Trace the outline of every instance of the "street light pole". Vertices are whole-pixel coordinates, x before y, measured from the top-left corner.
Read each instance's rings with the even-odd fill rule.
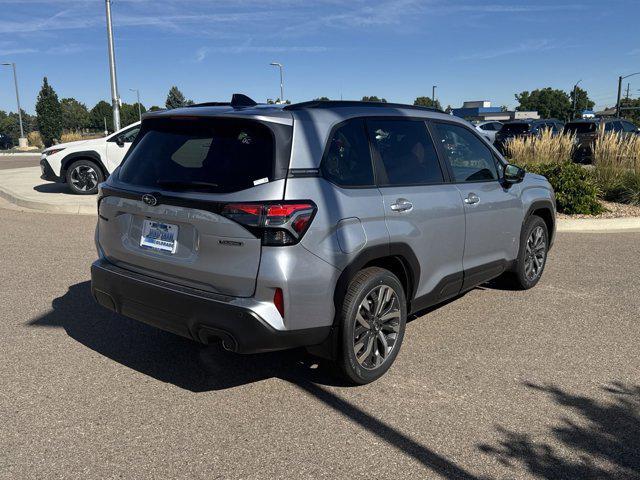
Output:
[[[640,72],[636,72],[625,76],[619,76],[618,81],[618,90],[617,94],[616,111],[616,116],[620,118],[620,112],[621,108],[620,106],[621,100],[622,84],[622,80],[626,78],[640,74]]]
[[[113,118],[114,130],[120,130],[120,101],[118,93],[117,82],[115,57],[111,11],[111,0],[105,0],[106,8],[106,17],[108,41],[108,50],[110,74],[110,81],[112,101],[113,111]]]
[[[432,88],[432,105],[435,109],[436,104],[435,103],[435,91],[437,87],[437,85],[433,85]]]
[[[139,89],[130,89],[132,88],[128,89],[133,92],[136,92],[138,109],[139,113],[139,119],[141,122],[141,115],[142,117],[141,111],[140,94]]]
[[[16,97],[17,106],[19,121],[20,132],[19,145],[21,147],[26,147],[27,145],[26,139],[24,135],[23,123],[22,119],[20,102],[19,95],[18,83],[17,79],[16,66],[15,61],[10,63],[4,63],[1,65],[7,66],[11,66],[13,70],[14,82]]]
[[[577,88],[580,83],[581,83],[582,79],[581,79],[574,85],[573,92],[573,113],[574,117],[576,116],[577,100]]]
[[[271,62],[270,65],[279,67],[280,79],[280,103],[284,103],[284,94],[283,73],[283,66],[281,63],[275,62]]]

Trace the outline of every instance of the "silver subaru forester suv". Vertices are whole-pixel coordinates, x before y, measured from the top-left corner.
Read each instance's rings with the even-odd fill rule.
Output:
[[[241,94],[227,104],[211,103],[145,115],[140,132],[121,166],[100,186],[96,240],[99,258],[92,266],[92,294],[101,305],[129,317],[206,344],[220,340],[224,348],[244,354],[304,346],[313,353],[332,359],[349,381],[360,384],[374,381],[387,371],[399,353],[408,316],[499,276],[517,288],[528,289],[540,280],[555,231],[555,203],[553,190],[546,179],[509,164],[467,122],[434,110],[404,105],[342,101],[315,101],[291,105],[259,105]]]

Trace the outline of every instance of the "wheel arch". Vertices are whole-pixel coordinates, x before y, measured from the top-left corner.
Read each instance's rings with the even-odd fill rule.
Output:
[[[547,227],[549,238],[549,248],[553,244],[555,233],[556,221],[554,213],[554,208],[552,202],[549,200],[540,200],[532,203],[529,207],[523,220],[522,227],[523,229],[527,220],[534,215],[540,217],[545,223]]]
[[[416,256],[410,246],[404,243],[392,243],[386,245],[374,246],[364,249],[344,268],[337,281],[334,292],[334,304],[337,312],[339,312],[350,282],[358,272],[367,267],[376,266],[390,271],[397,276],[404,288],[408,306],[415,297],[420,276],[420,265]]]
[[[103,174],[105,179],[110,175],[104,164],[99,153],[95,151],[90,150],[88,151],[71,152],[62,159],[61,164],[60,177],[66,180],[66,174],[69,167],[73,162],[80,160],[88,160],[94,162],[101,170]]]

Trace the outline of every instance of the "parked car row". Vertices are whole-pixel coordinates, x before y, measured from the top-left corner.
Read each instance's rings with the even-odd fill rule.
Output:
[[[541,134],[543,130],[547,129],[551,130],[552,134],[568,133],[576,136],[576,147],[574,151],[574,161],[581,162],[586,162],[590,161],[599,129],[603,128],[605,132],[618,132],[623,135],[631,135],[640,134],[640,129],[631,122],[627,120],[616,118],[595,118],[593,119],[579,119],[571,121],[565,124],[557,119],[516,120],[504,123],[496,121],[487,121],[474,124],[476,129],[503,154],[505,154],[506,144],[513,139],[526,136],[535,136]]]
[[[223,348],[246,354],[301,346],[334,361],[348,380],[359,385],[377,379],[392,366],[403,341],[407,316],[504,274],[514,288],[531,289],[541,277],[555,233],[555,193],[545,178],[509,164],[465,121],[428,108],[386,103],[315,101],[291,105],[258,105],[246,96],[236,95],[230,104],[202,105],[148,114],[126,159],[99,188],[96,242],[99,259],[91,266],[92,294],[101,305],[138,320],[203,343],[222,341]],[[126,141],[106,140],[120,154]]]

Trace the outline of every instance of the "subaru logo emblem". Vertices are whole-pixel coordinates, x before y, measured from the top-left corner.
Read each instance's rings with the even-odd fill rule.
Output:
[[[146,194],[142,196],[142,201],[146,204],[150,206],[154,206],[157,205],[158,201],[156,197],[154,195],[150,194]]]

